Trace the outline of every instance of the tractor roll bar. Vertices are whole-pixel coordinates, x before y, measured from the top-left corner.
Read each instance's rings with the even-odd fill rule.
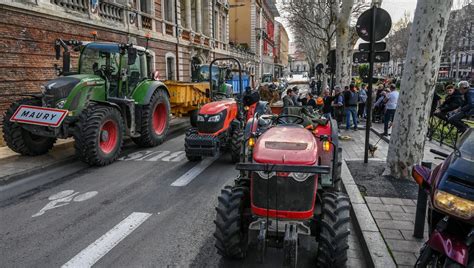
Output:
[[[253,171],[276,172],[294,172],[301,173],[324,174],[330,174],[330,167],[326,166],[314,166],[296,165],[274,164],[269,164],[247,163],[239,163],[235,166],[237,170],[246,171]]]
[[[213,66],[215,62],[220,61],[230,60],[236,62],[238,66],[239,70],[239,78],[240,96],[240,102],[242,101],[243,97],[243,90],[244,92],[243,86],[242,73],[242,69],[240,61],[235,58],[229,57],[225,57],[227,58],[217,58],[213,60],[210,64],[209,69],[209,75],[210,83],[211,95],[212,93],[212,66]]]

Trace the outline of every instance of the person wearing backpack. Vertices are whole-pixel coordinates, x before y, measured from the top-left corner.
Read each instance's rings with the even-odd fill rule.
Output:
[[[344,109],[346,117],[346,130],[350,130],[350,117],[352,116],[353,120],[354,128],[357,132],[357,108],[359,101],[359,93],[355,90],[355,86],[351,84],[350,88],[346,86],[346,90],[344,92]]]

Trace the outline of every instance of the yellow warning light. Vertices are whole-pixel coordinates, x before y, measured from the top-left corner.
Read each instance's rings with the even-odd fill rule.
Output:
[[[330,149],[330,142],[328,141],[323,141],[322,146],[324,151],[329,151]]]

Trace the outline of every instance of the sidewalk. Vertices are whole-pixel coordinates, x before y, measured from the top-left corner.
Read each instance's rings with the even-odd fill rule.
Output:
[[[391,256],[397,267],[413,267],[418,256],[419,250],[427,238],[427,228],[425,224],[425,236],[422,240],[414,238],[413,234],[418,186],[412,181],[407,180],[389,179],[382,176],[389,145],[386,139],[381,139],[375,132],[384,128],[382,124],[373,124],[369,142],[373,144],[377,143],[378,148],[374,157],[370,157],[368,165],[363,163],[364,151],[365,131],[341,130],[340,136],[349,136],[351,140],[341,140],[340,143],[343,149],[343,157],[344,161],[343,170],[343,179],[345,187],[351,199],[353,210],[366,242],[369,252],[375,259],[380,258],[379,265],[390,266],[389,261],[383,258],[385,246],[385,254]],[[436,156],[429,152],[430,148],[450,153],[450,147],[441,147],[437,144],[427,141],[425,147],[424,160],[433,162],[434,166],[442,161],[434,158]],[[371,237],[377,237],[378,232],[383,239],[385,243],[375,247]],[[375,223],[374,228],[369,227],[371,222]]]
[[[0,147],[0,185],[4,185],[42,171],[74,161],[75,161],[74,140],[70,138],[68,139],[62,139],[58,140],[51,151],[45,155],[37,156],[23,156],[14,152],[7,147],[6,146]],[[170,123],[170,129],[169,133],[183,129],[189,126],[189,118],[185,117],[180,118],[173,118]]]

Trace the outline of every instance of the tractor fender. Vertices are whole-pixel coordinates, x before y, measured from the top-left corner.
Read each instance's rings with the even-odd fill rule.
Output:
[[[89,102],[93,103],[97,103],[98,104],[112,107],[118,109],[120,111],[122,110],[118,104],[112,102],[99,100],[91,100],[93,99],[89,100]]]
[[[135,90],[133,94],[133,97],[136,102],[141,105],[145,105],[149,104],[152,96],[156,90],[161,89],[165,91],[169,98],[170,94],[168,89],[165,84],[160,81],[148,80],[138,86]]]

